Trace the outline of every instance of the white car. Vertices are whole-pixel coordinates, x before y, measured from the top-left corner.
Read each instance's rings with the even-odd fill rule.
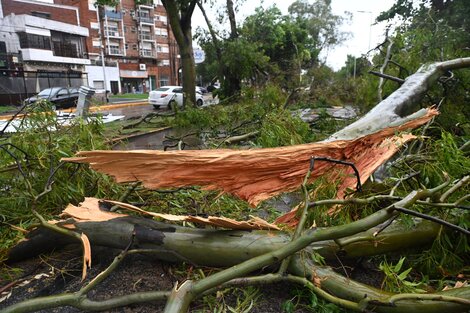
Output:
[[[148,100],[150,104],[154,106],[155,110],[161,107],[171,108],[173,103],[177,104],[178,106],[182,106],[183,102],[183,87],[179,86],[163,86],[153,91],[150,91]],[[202,95],[196,92],[196,106],[203,106],[204,102]]]

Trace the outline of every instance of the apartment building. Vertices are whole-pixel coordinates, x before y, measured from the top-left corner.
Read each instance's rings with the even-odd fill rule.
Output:
[[[177,45],[167,20],[166,12],[160,0],[121,0],[115,7],[105,6],[96,7],[95,0],[79,1],[82,25],[88,27],[90,34],[86,41],[88,56],[91,61],[92,65],[86,67],[90,85],[98,89],[103,83],[102,69],[98,68],[101,63],[101,54],[103,54],[107,65],[117,64],[119,71],[119,88],[123,93],[148,92],[162,85],[179,84],[178,78],[179,58]],[[70,5],[77,4],[77,0],[55,0],[63,4]],[[117,87],[115,83],[111,82],[106,88],[114,92]]]
[[[179,61],[178,49],[167,20],[166,12],[160,0],[121,0],[116,7],[96,6],[94,0],[0,0],[0,47],[10,54],[18,53],[18,57],[8,59],[16,62],[13,67],[33,71],[72,71],[84,74],[89,85],[98,89],[109,90],[114,93],[123,92],[147,92],[162,85],[179,83],[178,77]]]
[[[36,93],[43,89],[59,84],[76,87],[87,83],[85,67],[91,63],[87,56],[86,39],[89,35],[88,28],[81,26],[79,22],[79,9],[73,6],[55,4],[50,1],[8,0],[0,0],[0,97],[1,103],[18,104],[26,97]]]

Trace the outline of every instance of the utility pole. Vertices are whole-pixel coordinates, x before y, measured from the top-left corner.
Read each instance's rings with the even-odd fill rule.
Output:
[[[103,36],[102,33],[103,33],[101,28],[102,26],[99,12],[100,8],[104,11],[106,9],[102,6],[99,6],[97,10],[97,18],[99,26],[98,31],[99,38],[100,42],[100,54],[102,66],[103,76],[103,83],[105,91],[105,95],[106,103],[108,103],[109,102],[107,90],[107,85],[106,72],[104,54]]]

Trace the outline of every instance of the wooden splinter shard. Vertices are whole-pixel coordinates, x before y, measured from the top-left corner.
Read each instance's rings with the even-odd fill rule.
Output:
[[[199,186],[208,190],[218,190],[235,195],[255,206],[264,200],[281,193],[296,190],[301,184],[309,166],[309,161],[312,156],[330,158],[354,163],[359,171],[362,184],[376,169],[393,155],[402,145],[415,137],[409,134],[395,135],[399,132],[415,128],[427,122],[438,113],[436,109],[428,109],[424,114],[401,125],[382,129],[374,133],[353,140],[340,140],[266,149],[240,150],[222,149],[218,150],[168,151],[141,150],[127,151],[80,151],[77,157],[64,159],[65,161],[89,164],[95,170],[113,176],[118,183],[140,181],[148,188],[153,189],[193,186]],[[328,174],[328,178],[334,179],[342,175],[342,183],[339,189],[339,195],[343,194],[346,188],[353,188],[357,182],[352,169],[347,166],[318,161],[309,181]]]

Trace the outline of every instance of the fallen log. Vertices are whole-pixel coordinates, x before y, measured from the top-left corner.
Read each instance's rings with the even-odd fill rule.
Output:
[[[428,198],[441,191],[443,187],[430,190],[414,191],[401,200],[363,219],[349,224],[326,228],[308,230],[297,239],[291,241],[288,235],[271,231],[231,231],[188,228],[165,224],[151,220],[103,211],[97,206],[93,208],[83,206],[83,214],[81,219],[78,212],[74,212],[74,217],[55,224],[67,229],[86,234],[91,243],[110,247],[140,249],[135,251],[151,251],[161,260],[173,262],[182,261],[208,266],[231,267],[199,281],[187,281],[169,294],[160,292],[143,292],[108,300],[101,304],[86,302],[86,293],[91,287],[84,286],[78,293],[53,296],[28,300],[6,308],[3,312],[30,312],[40,308],[51,308],[63,305],[69,305],[97,310],[134,303],[138,303],[168,296],[167,306],[164,312],[186,312],[191,300],[214,288],[267,266],[276,266],[284,258],[302,250],[307,252],[331,249],[331,242],[340,238],[353,244],[363,244],[381,248],[372,253],[391,251],[391,247],[402,249],[407,242],[412,243],[420,232],[424,241],[432,239],[425,227],[399,232],[390,228],[380,233],[374,243],[364,239],[365,234],[398,214],[394,207],[409,207],[420,200]],[[339,305],[359,311],[394,312],[460,312],[470,308],[470,288],[461,288],[448,290],[433,294],[395,294],[376,289],[359,283],[335,273],[331,268],[307,262],[305,256],[293,259],[289,268],[293,276],[287,275],[288,279],[305,283],[318,294]],[[268,283],[284,277],[280,274],[271,274],[272,280],[262,276],[254,278],[240,278],[247,283],[254,282]],[[29,249],[29,239],[20,243],[12,252],[18,254]],[[384,243],[379,236],[394,237],[399,243]],[[408,240],[401,236],[405,233],[412,237]],[[437,228],[430,232],[437,234]],[[98,276],[93,281],[103,279]],[[347,244],[340,249],[348,248]],[[361,251],[355,246],[355,251]]]
[[[78,206],[69,205],[61,216],[67,218],[55,225],[86,234],[92,245],[96,245],[119,249],[125,249],[132,240],[135,248],[150,249],[163,252],[157,255],[166,261],[179,262],[189,261],[194,264],[217,267],[225,267],[237,264],[247,259],[278,249],[290,241],[290,234],[282,231],[264,230],[230,230],[190,228],[159,222],[151,219],[100,210],[98,202],[89,200]],[[368,230],[342,239],[343,244],[330,240],[313,243],[307,250],[318,253],[328,259],[334,260],[339,255],[344,258],[352,258],[376,255],[407,248],[421,247],[431,243],[439,232],[439,226],[431,222],[418,219],[412,228],[395,222],[377,235],[372,235],[383,227],[379,225]],[[13,263],[23,259],[29,258],[76,241],[72,238],[67,237],[44,228],[40,228],[29,233],[26,240],[21,241],[9,251],[9,262]]]

